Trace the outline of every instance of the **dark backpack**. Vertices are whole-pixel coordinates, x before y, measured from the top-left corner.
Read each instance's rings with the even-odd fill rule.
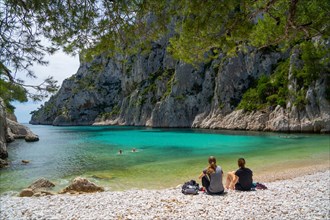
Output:
[[[186,195],[189,194],[195,195],[198,194],[199,188],[199,184],[194,180],[190,180],[189,182],[185,182],[182,187],[182,193]]]

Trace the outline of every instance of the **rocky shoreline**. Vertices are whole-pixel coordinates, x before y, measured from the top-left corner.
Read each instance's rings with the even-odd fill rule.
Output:
[[[89,194],[73,195],[68,194],[39,197],[26,197],[22,198],[10,195],[2,195],[0,198],[1,210],[0,215],[1,219],[202,219],[208,219],[212,218],[221,219],[304,219],[330,219],[330,202],[329,198],[330,190],[329,186],[330,178],[330,171],[329,166],[326,171],[318,172],[289,179],[271,182],[263,182],[268,188],[268,190],[259,190],[248,192],[226,191],[224,195],[220,196],[210,196],[203,193],[194,196],[188,195],[183,195],[179,187],[161,190],[134,190],[110,192],[102,192]],[[297,171],[294,175],[300,175]]]
[[[7,112],[6,109],[4,102],[0,96],[0,168],[2,168],[6,166],[8,166],[8,162],[6,160],[8,157],[7,147],[7,143],[13,142],[16,139],[25,139],[26,142],[31,142],[38,141],[39,139],[38,135],[34,134],[29,128],[17,122],[16,116],[13,114]]]

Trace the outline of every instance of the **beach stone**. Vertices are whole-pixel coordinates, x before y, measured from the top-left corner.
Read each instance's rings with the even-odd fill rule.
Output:
[[[23,164],[27,164],[31,162],[28,160],[23,160],[21,161]]]
[[[19,196],[22,197],[32,197],[34,194],[33,190],[29,188],[25,189],[24,189],[20,192]]]
[[[0,159],[0,168],[3,168],[9,165],[7,161],[2,159]]]
[[[43,193],[34,193],[33,199],[18,197],[11,194],[5,194],[0,196],[0,204],[1,219],[215,219],[228,219],[228,215],[232,219],[261,219],[265,220],[282,219],[329,219],[330,204],[328,203],[330,190],[328,186],[330,179],[330,170],[300,177],[292,179],[270,182],[265,182],[269,190],[258,190],[250,192],[246,192],[228,191],[226,195],[222,196],[212,196],[201,193],[195,196],[189,196],[183,195],[179,189],[148,190],[111,191],[91,194],[64,195],[44,196],[37,197]],[[321,188],[326,188],[325,192],[318,191]]]
[[[55,184],[48,180],[44,178],[40,178],[42,179],[39,179],[30,185],[28,188],[35,190],[43,188],[50,188],[55,186]]]
[[[20,194],[21,197],[28,197],[35,196],[37,197],[49,195],[53,195],[56,193],[51,192],[50,189],[55,186],[55,184],[44,178],[40,178],[42,179],[39,179],[33,183],[27,188],[22,190]]]
[[[80,177],[76,177],[70,185],[64,189],[63,189],[61,193],[68,193],[66,192],[73,193],[77,192],[80,193],[84,193],[99,192],[104,191],[104,188],[96,185],[95,183],[91,182],[85,178]]]
[[[55,195],[55,193],[48,191],[38,191],[34,193],[33,196],[36,197],[44,196],[51,195]]]

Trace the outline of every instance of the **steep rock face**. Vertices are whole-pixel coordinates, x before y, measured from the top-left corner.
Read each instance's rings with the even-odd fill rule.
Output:
[[[6,110],[5,105],[2,99],[0,97],[0,168],[5,166],[8,165],[8,162],[1,159],[6,159],[8,156],[7,147],[7,143],[11,142],[18,138],[25,138],[26,141],[37,141],[39,140],[38,136],[33,133],[30,129],[25,126],[20,124],[12,120],[16,120],[16,119],[15,115],[11,114],[7,114]]]
[[[23,138],[28,142],[38,141],[39,139],[39,137],[32,132],[29,128],[17,122],[13,121],[8,118],[7,119],[7,142],[10,142],[14,140],[15,139],[23,139]]]
[[[310,84],[305,96],[306,104],[303,108],[299,108],[293,104],[295,100],[294,96],[289,96],[290,98],[285,108],[278,106],[274,109],[270,108],[260,111],[246,112],[242,110],[237,110],[225,113],[217,110],[213,108],[208,114],[202,113],[204,114],[197,115],[191,127],[198,127],[216,129],[254,130],[259,131],[277,131],[286,132],[290,131],[295,132],[313,132],[330,133],[330,112],[329,95],[327,91],[329,88],[329,73],[322,73],[317,81]],[[289,84],[289,93],[295,93],[297,85],[295,80],[292,76],[291,67],[288,78]],[[293,52],[290,58],[290,66],[297,66],[300,61],[297,54],[299,52]],[[264,65],[269,67],[274,63],[266,62]],[[236,89],[238,85],[231,87]],[[230,92],[227,97],[231,97]],[[224,90],[230,90],[228,87]],[[244,76],[244,73],[239,74]]]
[[[251,49],[245,54],[239,53],[237,57],[232,58],[221,56],[212,62],[195,67],[175,60],[166,52],[167,41],[154,43],[150,52],[146,55],[135,55],[126,59],[118,57],[114,60],[102,55],[90,63],[83,63],[75,75],[65,80],[59,92],[54,96],[40,109],[34,113],[30,123],[35,124],[74,125],[109,124],[149,126],[158,127],[195,127],[270,131],[329,132],[329,112],[330,107],[329,102],[326,98],[326,87],[329,80],[326,74],[322,76],[310,86],[306,94],[307,106],[299,110],[289,101],[286,108],[278,107],[261,111],[247,112],[240,110],[235,110],[246,90],[262,75],[270,75],[280,60],[287,58],[289,54],[282,54],[274,52],[258,51]]]
[[[7,128],[6,117],[6,113],[4,103],[2,99],[0,97],[0,159],[4,159],[8,157],[8,154],[6,144],[6,134]]]
[[[118,103],[121,98],[119,95],[121,89],[119,76],[121,72],[116,63],[108,59],[100,58],[90,63],[81,65],[77,73],[70,78],[64,81],[60,90],[55,96],[51,97],[49,101],[45,103],[44,107],[34,113],[30,123],[35,124],[72,125],[90,125],[100,113],[109,111]]]

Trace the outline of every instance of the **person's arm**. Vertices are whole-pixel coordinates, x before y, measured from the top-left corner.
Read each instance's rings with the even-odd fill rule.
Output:
[[[205,168],[199,176],[199,180],[200,179],[204,176],[205,176],[206,172],[206,170]]]

